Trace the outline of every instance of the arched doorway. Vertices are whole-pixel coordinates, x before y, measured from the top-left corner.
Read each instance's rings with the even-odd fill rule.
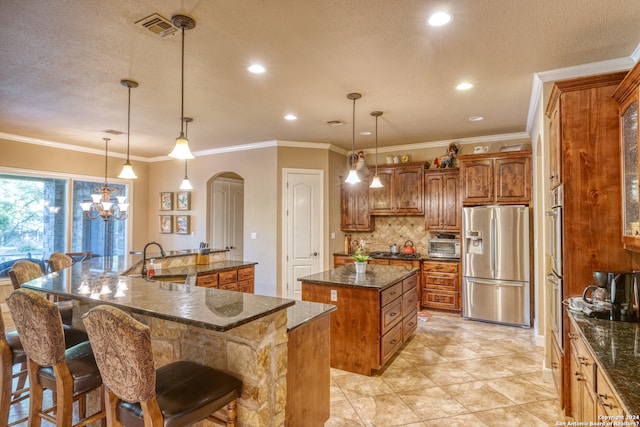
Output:
[[[209,202],[208,211],[209,225],[209,240],[213,249],[225,249],[229,251],[227,255],[227,260],[243,260],[244,187],[244,179],[236,173],[230,172],[224,172],[213,177],[208,183],[209,191]]]

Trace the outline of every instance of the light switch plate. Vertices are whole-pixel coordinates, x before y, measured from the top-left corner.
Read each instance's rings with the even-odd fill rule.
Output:
[[[250,237],[252,240],[256,240],[257,238],[257,234],[256,232],[252,232],[250,235]]]
[[[330,299],[332,302],[336,302],[337,300],[337,290],[331,290],[330,293]]]

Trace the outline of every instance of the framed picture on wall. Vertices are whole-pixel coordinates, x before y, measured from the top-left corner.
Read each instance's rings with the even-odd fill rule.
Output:
[[[173,210],[173,192],[161,192],[160,195],[160,200],[159,198],[160,204],[159,209],[162,211],[168,211]]]
[[[173,231],[173,215],[160,215],[159,218],[159,229],[160,233],[172,233]]]
[[[189,192],[177,192],[176,203],[176,209],[179,210],[190,210],[191,208],[191,196],[190,198],[191,193]]]
[[[190,216],[188,215],[176,215],[175,218],[175,233],[178,234],[189,234],[190,230]]]

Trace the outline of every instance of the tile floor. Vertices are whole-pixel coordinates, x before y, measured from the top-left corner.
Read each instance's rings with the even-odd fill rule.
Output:
[[[373,427],[464,426],[482,427],[517,426],[550,426],[564,420],[560,411],[554,386],[542,381],[543,348],[535,346],[533,330],[462,320],[459,315],[433,312],[428,321],[419,323],[415,335],[383,369],[370,377],[331,368],[331,417],[324,427],[369,426]],[[25,403],[12,407],[10,422],[19,418],[29,410]],[[14,325],[2,306],[7,329]]]
[[[564,421],[553,384],[543,382],[542,375],[543,348],[536,346],[532,330],[460,319],[459,315],[434,312],[427,322],[420,322],[416,334],[382,370],[369,377],[331,368],[331,416],[325,427],[365,426],[388,427],[395,426],[490,426],[545,426],[556,425],[556,421]]]

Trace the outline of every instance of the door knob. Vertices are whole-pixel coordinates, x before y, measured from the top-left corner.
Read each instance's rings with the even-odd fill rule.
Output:
[[[318,252],[315,252],[311,255],[315,256],[318,256]]]

